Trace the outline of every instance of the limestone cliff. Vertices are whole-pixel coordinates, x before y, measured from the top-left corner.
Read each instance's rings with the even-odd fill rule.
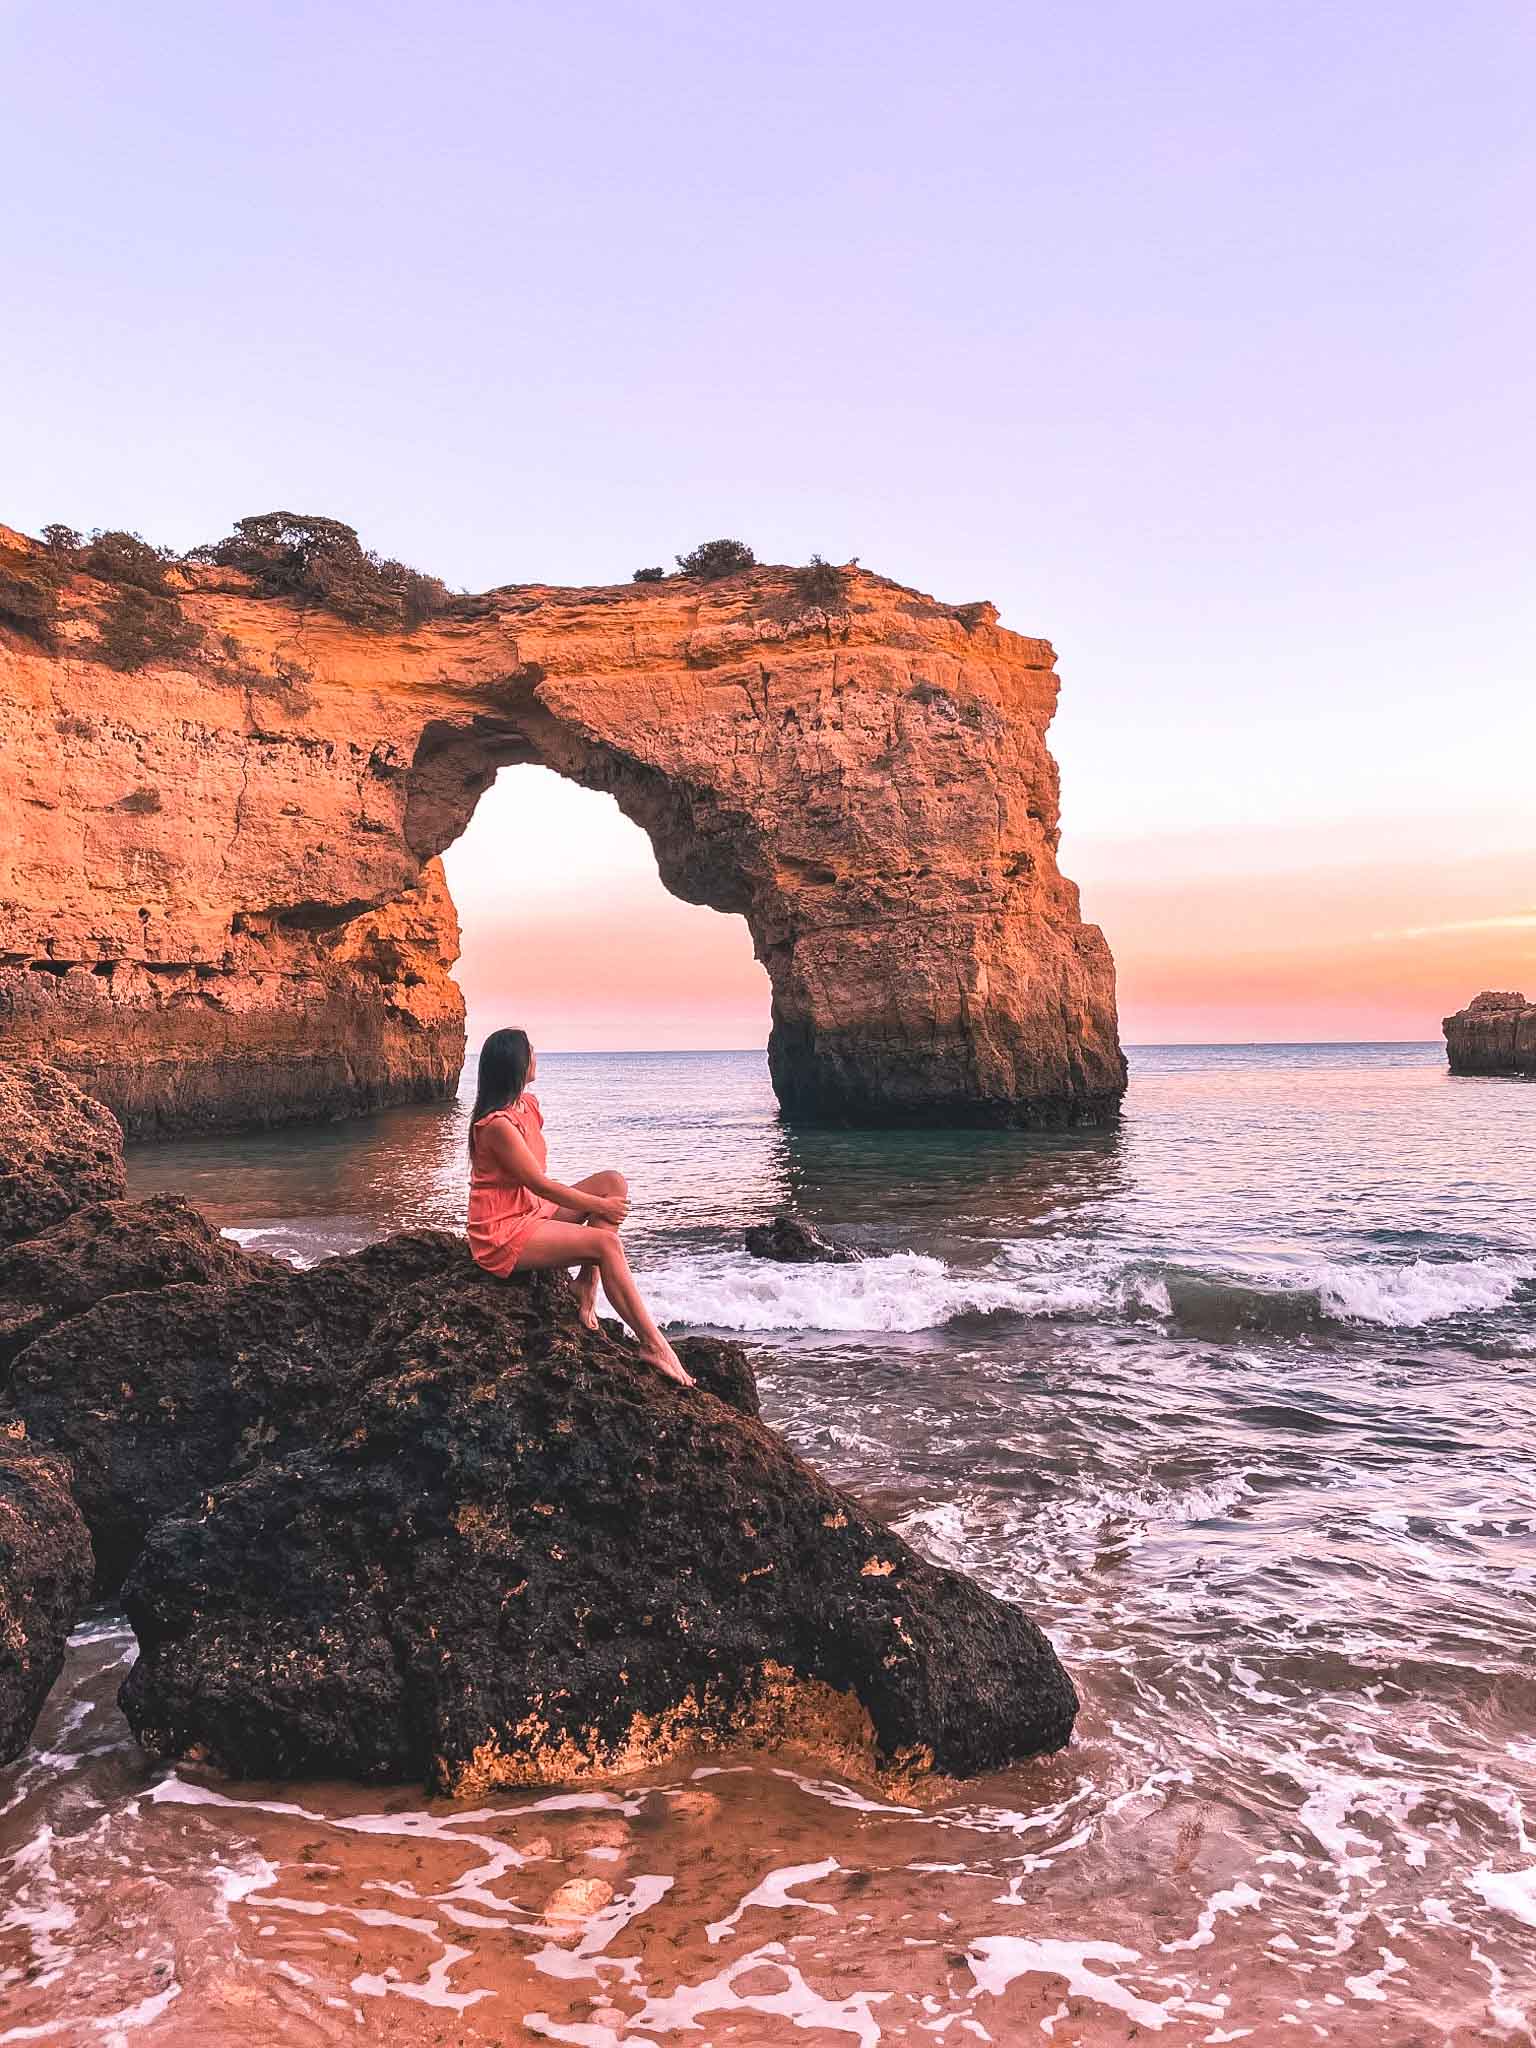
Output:
[[[450,976],[459,936],[437,856],[458,834],[501,765],[535,761],[613,797],[650,834],[664,883],[682,898],[745,915],[773,988],[770,1070],[785,1112],[803,1119],[1071,1124],[1110,1118],[1124,1086],[1109,951],[1056,866],[1058,783],[1044,739],[1058,694],[1051,647],[1000,628],[990,605],[948,606],[857,570],[846,577],[846,610],[805,605],[790,571],[760,569],[716,583],[504,588],[412,632],[371,630],[261,595],[233,570],[185,567],[173,576],[196,646],[125,676],[95,658],[103,586],[79,574],[64,579],[51,648],[1,626],[0,1050],[51,1059],[87,1081],[136,1134],[344,1113],[450,1091],[464,1054],[462,1001]],[[0,530],[0,545],[24,561],[35,545]]]
[[[1536,1076],[1536,1003],[1527,1003],[1522,993],[1485,991],[1474,998],[1467,1008],[1443,1020],[1451,1072],[1465,1075],[1513,1075]]]

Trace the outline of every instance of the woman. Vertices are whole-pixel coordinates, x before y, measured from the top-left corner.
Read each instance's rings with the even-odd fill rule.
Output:
[[[472,1255],[485,1270],[501,1277],[519,1271],[577,1266],[581,1319],[590,1328],[597,1328],[596,1301],[599,1279],[616,1310],[638,1339],[642,1355],[668,1377],[688,1387],[694,1384],[641,1300],[617,1232],[628,1210],[626,1180],[618,1171],[603,1171],[568,1186],[548,1177],[542,1114],[527,1085],[536,1075],[536,1059],[527,1034],[518,1028],[493,1031],[482,1047],[469,1141],[471,1172],[467,1233]]]

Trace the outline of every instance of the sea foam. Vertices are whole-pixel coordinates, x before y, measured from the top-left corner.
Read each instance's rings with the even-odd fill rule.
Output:
[[[644,1264],[643,1283],[660,1321],[676,1325],[756,1333],[807,1331],[916,1333],[974,1315],[1110,1320],[1164,1318],[1213,1335],[1255,1328],[1283,1332],[1332,1321],[1411,1329],[1504,1307],[1536,1276],[1536,1260],[1507,1256],[1403,1262],[1303,1259],[1284,1272],[1233,1264],[1225,1270],[1162,1263],[1069,1239],[1011,1241],[985,1266],[961,1269],[929,1254],[898,1252],[849,1265],[780,1265],[735,1252],[709,1252]]]

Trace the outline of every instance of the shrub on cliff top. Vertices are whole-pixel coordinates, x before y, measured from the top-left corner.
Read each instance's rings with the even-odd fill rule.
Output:
[[[111,597],[101,618],[94,653],[110,666],[123,671],[135,671],[156,662],[173,663],[192,653],[201,639],[201,630],[186,620],[174,598],[130,584],[120,587]]]
[[[656,583],[665,580],[665,571],[660,565],[635,569],[633,573],[633,581],[637,583]]]
[[[277,512],[240,519],[224,541],[194,551],[195,557],[249,574],[263,594],[332,612],[356,624],[380,628],[404,625],[409,631],[446,610],[453,600],[442,581],[364,549],[355,530],[342,522],[324,517]]]
[[[828,563],[818,554],[813,554],[808,564],[794,572],[792,579],[796,594],[804,606],[819,608],[826,611],[845,611],[847,607],[847,578],[844,570]]]
[[[166,567],[177,558],[172,550],[155,547],[134,533],[118,530],[97,530],[86,543],[76,543],[77,566],[93,577],[123,586],[158,592],[166,590]]]
[[[755,567],[756,559],[751,548],[737,540],[719,539],[701,544],[686,555],[678,555],[676,559],[679,571],[683,576],[694,580],[711,581],[735,575]]]

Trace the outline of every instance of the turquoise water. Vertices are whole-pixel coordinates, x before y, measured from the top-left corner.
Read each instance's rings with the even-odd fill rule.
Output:
[[[917,1815],[861,1791],[745,1759],[724,1776],[670,1780],[656,1798],[711,1797],[717,1817],[706,1849],[680,1820],[635,1833],[613,1869],[626,1932],[556,1964],[511,1916],[445,1969],[427,1937],[381,1993],[324,1980],[349,2013],[452,2011],[468,2042],[517,2021],[535,2038],[611,2043],[986,2040],[1122,2041],[1136,2028],[1176,2041],[1523,2041],[1536,2020],[1536,1086],[1449,1077],[1438,1046],[1141,1048],[1119,1132],[1071,1135],[796,1133],[780,1127],[759,1055],[549,1055],[538,1079],[556,1175],[620,1166],[631,1178],[633,1264],[659,1313],[680,1327],[731,1330],[758,1347],[767,1418],[807,1457],[894,1522],[917,1547],[1024,1604],[1051,1634],[1085,1696],[1077,1740],[1060,1758],[999,1776]],[[409,1223],[461,1222],[463,1104],[335,1127],[157,1148],[132,1160],[135,1190],[182,1189],[248,1242],[306,1260]],[[165,1863],[164,1816],[196,1801],[201,1834],[163,1881],[186,1900],[245,1855],[283,1867],[269,1792],[228,1807],[181,1779],[139,1815],[140,1855]],[[793,1208],[871,1254],[857,1267],[777,1268],[744,1256],[740,1227]],[[453,1946],[452,1869],[410,1908]],[[308,1802],[324,1832],[368,1802],[340,1788]],[[389,1860],[354,1871],[331,1838],[346,1884],[389,1884]],[[250,1893],[281,1946],[299,1918],[261,1903]],[[88,1857],[60,1893],[79,1907],[92,1886]],[[117,1757],[114,1709],[86,1726]],[[534,1824],[509,1800],[506,1828]]]

